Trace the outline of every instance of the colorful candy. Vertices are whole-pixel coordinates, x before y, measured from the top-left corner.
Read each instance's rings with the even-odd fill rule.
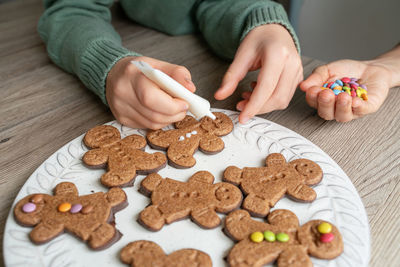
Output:
[[[275,234],[271,231],[266,231],[262,234],[264,234],[264,237],[266,241],[271,242],[275,242],[276,238]]]
[[[367,87],[363,84],[361,84],[361,80],[354,78],[343,77],[342,79],[335,80],[334,82],[324,83],[322,87],[321,86],[321,90],[330,89],[331,89],[336,96],[340,94],[341,93],[346,93],[350,95],[352,97],[358,97],[366,101],[368,100],[367,89],[366,91]]]
[[[335,236],[331,233],[327,233],[325,234],[321,234],[320,239],[321,242],[324,243],[328,243],[333,241],[334,237]]]
[[[74,213],[72,214],[80,212],[82,208],[82,205],[80,204],[76,204],[72,205],[72,206],[70,210],[70,213]]]
[[[66,212],[70,210],[71,208],[71,204],[67,202],[63,202],[65,203],[61,203],[58,207],[58,211],[61,212]]]
[[[33,203],[29,202],[25,204],[24,204],[22,208],[22,211],[26,213],[30,213],[35,211],[36,209],[36,205]]]
[[[332,225],[326,222],[323,222],[319,224],[317,230],[318,228],[318,232],[322,234],[330,233],[332,230]]]
[[[259,243],[263,241],[264,237],[263,233],[259,232],[255,232],[251,234],[250,239],[254,242]]]
[[[289,240],[289,235],[285,233],[279,233],[276,235],[276,239],[280,242],[288,242]]]

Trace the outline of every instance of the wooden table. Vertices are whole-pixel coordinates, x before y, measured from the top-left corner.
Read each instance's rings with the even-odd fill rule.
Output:
[[[21,187],[34,170],[52,154],[65,144],[94,126],[113,120],[112,114],[95,95],[88,90],[73,76],[66,73],[54,65],[47,56],[45,48],[36,31],[37,21],[43,10],[40,0],[17,0],[0,4],[0,183],[0,236],[2,240],[5,221],[14,199]],[[312,141],[330,155],[346,172],[358,190],[367,211],[371,232],[371,266],[392,266],[400,264],[400,213],[398,209],[400,205],[400,104],[400,90],[391,90],[386,101],[380,110],[376,113],[348,123],[340,123],[322,120],[305,102],[304,93],[297,91],[287,110],[277,111],[261,116],[293,130]],[[148,56],[186,66],[191,72],[198,89],[198,94],[209,99],[215,108],[234,109],[241,91],[248,89],[249,82],[255,79],[255,73],[250,74],[241,84],[235,95],[224,101],[215,101],[212,96],[220,81],[229,63],[224,62],[213,55],[201,38],[193,35],[173,37],[136,25],[127,19],[119,8],[115,8],[114,25],[122,37],[125,46]],[[304,73],[306,77],[320,62],[303,56]]]

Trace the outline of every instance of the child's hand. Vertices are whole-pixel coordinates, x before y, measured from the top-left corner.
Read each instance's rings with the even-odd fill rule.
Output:
[[[246,76],[247,72],[261,69],[258,75],[257,82],[251,85],[255,89],[251,92],[246,92],[242,94],[243,100],[237,103],[236,109],[242,111],[239,117],[240,123],[245,123],[249,119],[255,115],[269,112],[274,110],[285,109],[288,105],[299,83],[303,78],[303,72],[301,60],[292,38],[288,31],[283,26],[276,24],[270,24],[257,27],[250,31],[243,40],[237,51],[234,59],[224,77],[221,85],[215,94],[215,98],[219,100],[225,99],[234,92],[239,82]]]
[[[320,117],[326,120],[335,120],[339,122],[347,122],[373,112],[377,111],[384,101],[391,86],[391,73],[388,67],[387,67],[378,60],[365,61],[343,60],[339,60],[316,68],[310,76],[300,84],[300,89],[306,92],[306,101],[312,107],[317,109]],[[321,86],[327,82],[334,81],[344,77],[353,77],[361,80],[359,83],[366,85],[367,89],[368,100],[365,101],[357,97],[352,97],[346,93],[341,93],[336,97],[332,90],[321,90]]]
[[[196,89],[192,81],[190,72],[184,67],[147,57],[127,57],[118,61],[109,72],[106,82],[106,97],[111,110],[116,119],[122,124],[130,127],[139,128],[159,129],[169,124],[183,119],[189,106],[185,101],[170,96],[140,72],[130,61],[134,60],[147,62],[151,66],[164,72],[170,76],[192,92]]]

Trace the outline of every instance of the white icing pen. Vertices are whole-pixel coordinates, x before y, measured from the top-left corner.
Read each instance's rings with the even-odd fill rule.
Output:
[[[210,103],[205,99],[191,92],[179,83],[163,72],[157,69],[152,68],[150,65],[145,62],[141,61],[131,61],[145,76],[154,82],[162,89],[172,96],[185,100],[189,105],[189,110],[197,119],[201,119],[202,117],[207,116],[214,120],[216,119],[215,115],[210,111]]]

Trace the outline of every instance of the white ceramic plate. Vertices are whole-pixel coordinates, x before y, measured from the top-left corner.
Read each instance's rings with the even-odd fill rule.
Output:
[[[76,184],[81,195],[108,190],[99,182],[99,178],[104,171],[87,169],[81,162],[81,157],[88,150],[82,143],[83,134],[64,146],[46,160],[29,178],[19,192],[10,211],[6,224],[4,236],[4,255],[6,266],[126,266],[119,261],[119,251],[129,242],[142,239],[151,240],[159,244],[167,254],[182,248],[195,248],[210,254],[214,266],[219,267],[226,266],[224,258],[235,243],[222,233],[222,226],[209,230],[202,229],[188,219],[166,225],[158,232],[150,232],[137,223],[138,214],[150,202],[149,198],[137,192],[144,175],[138,175],[133,187],[123,188],[128,196],[129,206],[116,214],[116,226],[124,236],[116,243],[104,251],[91,251],[86,244],[68,234],[64,234],[45,244],[37,246],[29,242],[28,235],[32,228],[19,226],[13,218],[12,211],[17,201],[29,194],[40,193],[52,194],[52,190],[59,182],[70,181]],[[205,155],[199,151],[194,155],[198,162],[193,168],[182,170],[168,166],[158,172],[161,176],[186,181],[195,171],[208,170],[215,176],[215,182],[219,182],[224,169],[229,165],[235,165],[241,168],[250,166],[257,167],[264,166],[265,157],[270,153],[276,152],[283,153],[288,161],[298,158],[307,158],[316,162],[322,167],[324,174],[322,182],[314,187],[319,197],[311,204],[297,203],[285,197],[276,204],[275,208],[287,208],[296,213],[302,224],[312,219],[323,219],[334,223],[342,233],[344,244],[344,253],[334,260],[328,261],[311,258],[315,266],[338,266],[343,267],[368,266],[370,251],[370,237],[368,221],[364,207],[358,194],[350,180],[340,167],[325,153],[310,141],[290,130],[274,123],[260,118],[255,118],[245,125],[238,124],[238,112],[223,110],[212,110],[224,112],[231,118],[235,125],[233,132],[224,137],[225,149],[216,155]],[[109,123],[120,130],[123,137],[135,133],[145,135],[144,131],[127,128],[114,121]],[[156,152],[147,146],[146,152]],[[221,219],[225,216],[220,214]]]

